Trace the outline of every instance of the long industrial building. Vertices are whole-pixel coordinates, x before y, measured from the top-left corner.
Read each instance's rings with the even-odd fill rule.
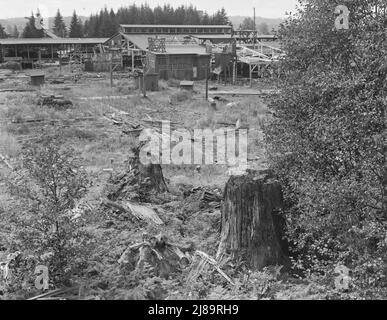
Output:
[[[45,38],[38,38],[0,39],[0,62],[17,61],[21,63],[25,66],[37,62],[54,61],[60,59],[58,58],[69,59],[69,54],[76,52],[80,52],[86,55],[91,55],[102,49],[102,45],[109,39],[106,38]]]

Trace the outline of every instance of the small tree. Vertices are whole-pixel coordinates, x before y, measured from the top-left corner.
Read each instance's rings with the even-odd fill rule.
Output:
[[[53,134],[49,133],[42,136],[33,143],[27,143],[22,149],[22,164],[8,180],[9,192],[17,199],[18,207],[13,209],[19,211],[14,222],[15,226],[14,245],[16,250],[32,253],[40,264],[46,265],[49,269],[50,282],[55,285],[68,284],[72,276],[83,267],[88,246],[88,234],[82,230],[82,221],[74,218],[73,210],[78,202],[86,193],[89,182],[86,174],[81,165],[80,160],[74,154],[74,150],[69,147],[64,147],[60,134]]]

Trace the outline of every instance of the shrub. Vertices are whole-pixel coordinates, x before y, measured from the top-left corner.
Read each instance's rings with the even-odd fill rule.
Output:
[[[383,136],[385,132],[385,99],[387,64],[385,57],[387,20],[382,14],[376,15],[370,1],[354,1],[347,4],[351,13],[350,30],[333,30],[335,16],[333,14],[336,4],[326,1],[308,0],[296,16],[291,17],[279,30],[279,35],[287,55],[281,66],[287,77],[281,81],[281,93],[270,103],[274,116],[265,128],[270,162],[279,174],[285,186],[285,195],[289,205],[287,212],[288,236],[294,247],[296,266],[305,272],[329,276],[337,263],[344,264],[352,270],[356,286],[385,285],[387,251],[386,240],[386,207],[383,201],[386,172]]]
[[[0,64],[0,69],[9,69],[15,71],[20,71],[22,70],[22,66],[21,63],[13,61],[10,61]]]
[[[55,286],[69,284],[73,276],[80,272],[85,267],[90,241],[88,234],[83,230],[84,218],[76,217],[73,211],[76,207],[78,202],[85,194],[89,185],[88,178],[72,148],[65,146],[61,133],[54,133],[46,132],[35,141],[25,144],[22,149],[22,164],[8,178],[8,186],[10,194],[18,201],[12,211],[17,212],[12,221],[15,230],[11,242],[11,249],[18,250],[34,257],[37,263],[47,266],[49,270],[50,283]]]

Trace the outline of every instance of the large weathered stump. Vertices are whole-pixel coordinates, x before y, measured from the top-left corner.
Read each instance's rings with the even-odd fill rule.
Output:
[[[260,269],[269,265],[287,265],[288,261],[288,254],[286,242],[283,238],[284,236],[284,220],[280,213],[283,203],[282,191],[279,182],[274,179],[269,172],[250,172],[246,175],[240,176],[232,176],[227,183],[224,192],[224,201],[222,209],[222,224],[221,241],[218,250],[217,258],[221,259],[225,255],[231,256],[232,260],[242,259],[251,269]]]
[[[141,144],[132,149],[132,154],[130,157],[126,167],[123,171],[111,177],[108,185],[107,198],[112,201],[121,200],[136,200],[140,202],[146,202],[152,193],[158,193],[169,192],[164,178],[161,166],[158,164],[143,164],[140,160],[139,154],[143,145]]]
[[[129,163],[131,170],[137,170],[138,174],[138,178],[140,181],[144,181],[148,180],[150,182],[149,186],[159,192],[167,192],[168,188],[166,184],[160,164],[153,164],[151,163],[147,164],[143,164],[140,160],[140,151],[144,144],[140,144],[139,146],[132,148],[133,155],[129,161]]]

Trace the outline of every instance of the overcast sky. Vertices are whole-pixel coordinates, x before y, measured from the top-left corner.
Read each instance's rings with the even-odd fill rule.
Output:
[[[272,18],[284,17],[286,11],[292,11],[298,0],[190,0],[146,0],[142,1],[114,0],[0,0],[0,19],[5,18],[30,16],[32,10],[36,11],[37,6],[45,17],[45,15],[54,16],[58,7],[65,16],[71,15],[74,9],[81,15],[88,16],[89,14],[97,11],[105,6],[116,9],[122,6],[127,6],[134,3],[138,4],[147,3],[152,7],[168,3],[175,7],[182,4],[187,5],[191,3],[200,10],[205,10],[211,13],[215,12],[219,8],[224,7],[229,15],[242,15],[244,16],[251,15],[255,6],[257,16]]]

